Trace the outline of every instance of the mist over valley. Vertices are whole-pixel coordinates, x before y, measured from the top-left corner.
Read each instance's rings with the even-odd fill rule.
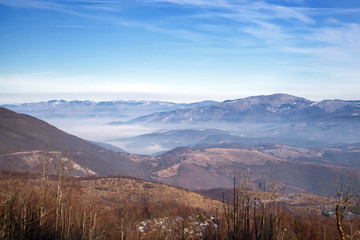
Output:
[[[154,154],[172,149],[176,147],[208,143],[212,144],[238,142],[244,144],[275,143],[299,147],[325,147],[338,144],[348,144],[360,142],[360,101],[327,100],[315,102],[302,98],[284,94],[276,94],[265,96],[257,96],[223,102],[207,101],[189,104],[149,101],[118,101],[102,102],[80,101],[54,101],[2,106],[20,113],[26,113],[44,120],[65,131],[88,140],[110,144],[135,154]]]

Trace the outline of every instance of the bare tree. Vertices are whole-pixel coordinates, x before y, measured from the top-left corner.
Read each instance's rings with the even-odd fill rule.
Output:
[[[50,143],[45,151],[39,153],[35,153],[40,160],[41,165],[42,169],[40,180],[40,199],[39,220],[39,230],[40,228],[39,234],[41,237],[41,231],[44,227],[44,221],[47,210],[46,207],[46,201],[48,182],[48,168],[51,158],[50,154],[50,150],[52,146],[53,141],[50,142],[52,143]]]
[[[55,219],[56,229],[57,239],[62,239],[62,231],[65,229],[62,229],[63,215],[62,202],[63,204],[63,186],[64,180],[66,173],[69,169],[70,162],[67,156],[66,152],[62,152],[60,158],[56,167],[57,175],[57,185],[56,206]]]
[[[337,228],[339,233],[342,240],[346,240],[346,234],[345,234],[342,222],[344,217],[346,214],[352,198],[356,195],[356,191],[358,191],[359,182],[359,178],[357,174],[354,172],[350,172],[345,176],[347,177],[337,177],[336,181],[336,185],[337,197],[338,201],[336,205],[336,216]]]
[[[234,175],[233,182],[233,187],[232,191],[233,199],[232,204],[228,198],[226,203],[225,201],[225,197],[223,193],[223,205],[226,223],[227,225],[227,233],[229,239],[239,239],[243,234],[246,240],[250,235],[250,202],[251,198],[249,193],[250,185],[250,181],[251,169],[242,169],[244,170],[238,173],[238,179],[236,179]]]

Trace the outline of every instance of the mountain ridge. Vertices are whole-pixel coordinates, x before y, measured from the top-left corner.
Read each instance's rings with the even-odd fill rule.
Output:
[[[240,121],[246,122],[251,121],[259,122],[270,121],[281,121],[285,120],[294,121],[302,120],[308,118],[321,120],[330,118],[353,117],[360,120],[360,101],[329,100],[325,100],[317,102],[312,101],[302,98],[286,94],[274,94],[272,95],[266,95],[254,96],[233,100],[229,100],[209,106],[190,109],[179,109],[167,112],[160,112],[130,120],[128,123],[169,123],[171,124],[198,123],[210,121],[223,121],[227,122]]]
[[[62,118],[69,117],[84,118],[93,117],[102,118],[106,117],[111,118],[125,118],[125,119],[138,116],[137,112],[141,112],[141,114],[149,114],[158,111],[166,111],[181,108],[191,108],[210,105],[218,102],[210,100],[205,100],[200,102],[188,103],[178,103],[163,101],[157,101],[139,100],[141,101],[131,100],[128,101],[124,100],[103,101],[75,100],[69,101],[63,100],[52,100],[34,103],[12,104],[5,104],[0,106],[20,113],[29,114],[38,118],[44,119],[55,118]]]

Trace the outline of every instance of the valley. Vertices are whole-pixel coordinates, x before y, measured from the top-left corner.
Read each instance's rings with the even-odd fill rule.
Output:
[[[91,141],[111,144],[133,154],[155,154],[170,150],[176,147],[208,143],[216,144],[237,142],[249,145],[265,143],[274,143],[299,147],[326,147],[338,144],[351,144],[360,142],[360,105],[360,101],[326,100],[315,102],[306,99],[285,94],[275,94],[266,96],[257,96],[221,102],[207,101],[184,104],[166,102],[146,101],[116,101],[102,102],[80,101],[54,101],[13,105],[3,105],[3,107],[21,113],[25,113],[41,119],[57,127],[66,132]]]
[[[226,234],[226,228],[221,228],[216,221],[222,221],[222,226],[229,225],[226,221],[226,215],[230,205],[246,206],[244,198],[249,200],[249,212],[238,212],[234,206],[231,214],[253,214],[255,222],[258,210],[271,221],[275,221],[265,205],[280,208],[287,220],[299,214],[303,220],[310,215],[315,219],[321,218],[326,227],[334,220],[338,182],[347,180],[347,184],[358,184],[359,178],[355,177],[349,182],[349,176],[360,176],[359,120],[357,116],[360,102],[356,101],[324,101],[316,103],[289,95],[275,94],[276,95],[252,97],[220,103],[209,101],[184,105],[159,102],[132,102],[134,109],[123,102],[110,102],[106,103],[53,101],[39,104],[24,104],[11,107],[34,113],[35,117],[0,107],[0,163],[2,174],[2,189],[4,196],[13,197],[14,204],[23,204],[27,201],[39,201],[29,196],[23,202],[15,200],[15,192],[32,191],[42,195],[44,176],[48,176],[47,188],[49,192],[48,207],[54,210],[55,190],[59,188],[59,173],[63,174],[64,202],[68,216],[74,219],[74,229],[69,226],[68,237],[81,230],[81,222],[86,222],[89,234],[97,229],[98,233],[120,238],[126,229],[129,239],[136,239],[140,236],[147,239],[166,235],[156,222],[161,222],[171,231],[185,234],[184,229],[196,235],[187,234],[187,239],[212,235],[211,239],[218,239],[217,234]],[[128,218],[133,210],[136,216],[130,225],[116,233],[109,230],[102,232],[100,226],[94,223],[94,213],[99,214],[99,221],[107,224],[103,213],[117,209]],[[100,138],[85,140],[49,124],[46,119],[62,119],[69,124],[73,121],[83,129],[98,134]],[[357,224],[359,213],[358,189],[356,187],[348,213]],[[288,240],[298,234],[290,221],[275,231],[278,235],[286,227],[290,229]],[[113,120],[136,113],[152,114],[120,122]],[[124,216],[111,215],[115,222],[123,224]],[[80,208],[72,204],[73,198],[85,205]],[[5,192],[12,186],[16,186],[16,191]],[[234,196],[244,200],[236,203]],[[126,129],[127,133],[118,133],[120,129]],[[257,226],[246,226],[253,231]],[[123,143],[114,147],[110,143]],[[79,217],[81,212],[89,217]],[[189,226],[181,230],[181,224]],[[56,227],[58,223],[52,222],[52,227]],[[191,230],[190,224],[197,227]],[[43,116],[41,121],[36,115]],[[177,238],[170,234],[170,239]],[[218,213],[219,219],[214,221]]]

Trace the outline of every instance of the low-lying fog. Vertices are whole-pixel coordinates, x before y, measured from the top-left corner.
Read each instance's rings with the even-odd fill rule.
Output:
[[[100,118],[70,118],[72,119],[64,118],[51,118],[49,119],[43,119],[43,120],[56,127],[68,133],[89,141],[105,143],[118,147],[130,153],[137,154],[151,154],[167,150],[154,142],[154,145],[143,148],[128,148],[127,145],[130,142],[120,141],[118,139],[133,137],[144,134],[152,133],[165,128],[166,126],[145,126],[138,124],[108,125],[108,123],[119,119],[107,118],[104,119]]]
[[[296,124],[287,122],[267,123],[235,123],[231,124],[209,123],[198,125],[194,125],[184,124],[180,125],[164,124],[129,124],[109,125],[108,123],[118,120],[113,118],[50,118],[44,120],[64,131],[71,134],[90,141],[109,144],[122,149],[127,152],[133,154],[144,154],[149,155],[170,150],[176,147],[202,143],[211,143],[216,144],[230,142],[238,142],[246,144],[254,144],[270,142],[293,146],[304,147],[323,146],[340,143],[349,143],[360,142],[360,135],[355,133],[359,132],[360,124],[340,124],[315,122],[301,123]]]

